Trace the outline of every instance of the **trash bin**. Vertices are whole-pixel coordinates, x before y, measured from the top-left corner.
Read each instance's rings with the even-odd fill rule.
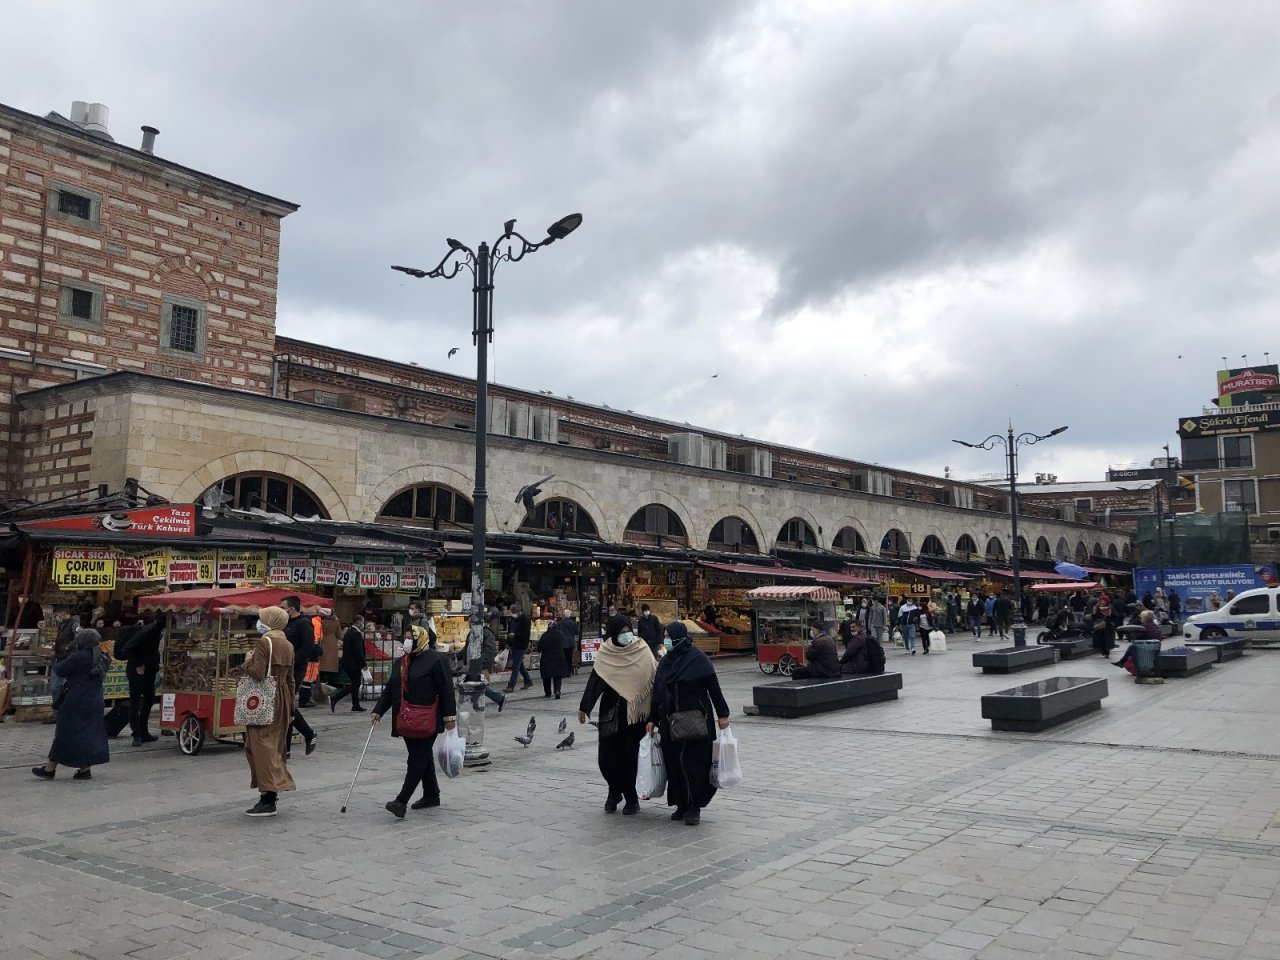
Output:
[[[1134,663],[1138,677],[1153,677],[1157,675],[1156,665],[1158,656],[1161,649],[1161,644],[1158,640],[1145,639],[1133,641]]]

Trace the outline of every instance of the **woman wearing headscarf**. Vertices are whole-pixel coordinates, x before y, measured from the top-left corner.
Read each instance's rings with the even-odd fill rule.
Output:
[[[76,768],[73,780],[88,780],[92,778],[90,767],[110,762],[105,724],[103,678],[111,660],[100,648],[101,634],[95,629],[80,629],[75,634],[66,657],[54,665],[55,674],[62,679],[63,700],[57,707],[55,733],[46,764],[33,768],[32,773],[39,778],[52,781],[60,764]]]
[[[538,641],[539,661],[539,668],[544,691],[544,698],[550,698],[554,688],[554,697],[558,700],[561,696],[562,681],[568,672],[564,646],[564,637],[558,622],[553,620]]]
[[[457,708],[451,668],[445,656],[431,647],[432,635],[425,627],[410,624],[405,628],[401,656],[396,661],[371,716],[372,723],[377,724],[388,710],[392,710],[392,736],[401,737],[398,719],[405,703],[421,707],[436,706],[436,726],[429,736],[403,736],[408,755],[405,779],[397,797],[386,804],[385,808],[401,820],[419,784],[423,787],[423,796],[411,805],[414,810],[440,806],[440,793],[434,763],[434,744],[440,731],[455,728]]]
[[[1093,649],[1102,656],[1108,656],[1114,646],[1114,628],[1112,623],[1113,609],[1109,594],[1103,592],[1099,595],[1092,612],[1091,629]]]
[[[612,814],[624,799],[623,815],[635,815],[639,809],[636,782],[639,745],[644,736],[650,708],[656,665],[653,655],[646,643],[638,642],[627,616],[612,617],[606,626],[605,639],[599,649],[580,704],[578,719],[582,725],[598,701],[600,706],[598,725],[598,766],[609,788],[604,810]]]
[[[660,731],[662,752],[668,780],[667,804],[676,808],[670,819],[692,825],[700,823],[700,810],[710,802],[716,791],[710,782],[715,717],[721,729],[729,727],[730,711],[709,658],[694,646],[683,622],[675,621],[667,625],[665,642],[668,652],[658,664],[647,732]],[[702,714],[702,726],[694,738],[675,740],[672,729],[673,719],[679,727],[696,726],[697,715],[689,716],[692,711]]]
[[[294,711],[295,685],[295,650],[283,631],[289,620],[289,615],[281,606],[260,608],[256,627],[260,635],[256,645],[244,661],[244,673],[255,681],[264,681],[269,674],[276,680],[276,695],[273,719],[269,725],[245,727],[245,753],[251,773],[251,787],[259,790],[259,802],[245,812],[252,817],[273,817],[277,814],[276,804],[279,793],[296,790],[296,785],[286,765],[290,725]]]

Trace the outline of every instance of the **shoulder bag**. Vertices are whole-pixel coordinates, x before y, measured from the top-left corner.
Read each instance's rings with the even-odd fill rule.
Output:
[[[396,732],[402,737],[418,739],[427,739],[436,735],[438,731],[437,719],[439,699],[427,706],[412,704],[407,700],[408,680],[410,665],[410,654],[405,654],[401,661],[400,708],[394,718]]]
[[[244,726],[270,726],[275,720],[277,685],[277,680],[272,674],[272,639],[268,636],[267,672],[263,680],[258,681],[247,675],[241,676],[237,682],[234,715],[234,724]]]
[[[678,693],[676,694],[676,710],[671,713],[668,723],[671,737],[674,742],[679,742],[709,739],[706,716],[701,709],[679,710]]]
[[[620,701],[616,701],[608,711],[601,709],[597,726],[599,736],[603,737],[614,736],[620,731]]]

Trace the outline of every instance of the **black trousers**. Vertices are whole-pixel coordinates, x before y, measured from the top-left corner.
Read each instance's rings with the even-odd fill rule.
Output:
[[[408,753],[406,774],[402,788],[396,799],[401,803],[408,804],[420,783],[423,788],[423,793],[426,798],[438,799],[440,794],[434,760],[434,746],[436,735],[426,738],[403,738]]]
[[[315,732],[303,715],[295,709],[292,718],[289,733],[290,737],[294,731],[298,731],[308,741],[314,738]]]
[[[343,698],[350,695],[353,709],[360,706],[360,688],[362,681],[361,670],[350,670],[344,667],[341,671],[348,683],[331,696],[331,704],[335,706]]]
[[[558,677],[550,677],[543,675],[542,682],[545,696],[551,696],[554,688],[554,693],[557,698],[561,695],[562,683],[562,678]]]
[[[641,723],[623,727],[617,734],[608,737],[602,736],[598,738],[598,767],[608,786],[610,799],[622,798],[630,805],[638,802],[636,786],[639,746],[645,734],[645,723]],[[625,704],[620,708],[625,710]]]
[[[149,671],[140,674],[131,669],[127,674],[130,694],[129,718],[131,730],[134,737],[140,737],[148,734],[147,726],[149,721],[149,716],[155,701],[155,687],[156,673]]]

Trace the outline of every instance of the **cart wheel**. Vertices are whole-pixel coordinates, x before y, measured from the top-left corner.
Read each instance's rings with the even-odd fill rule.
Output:
[[[778,669],[777,665],[763,662],[764,661],[758,661],[758,667],[761,672],[766,675],[776,674]]]
[[[795,659],[788,654],[783,654],[777,665],[777,669],[783,676],[790,677],[796,664]]]
[[[179,749],[184,755],[193,756],[199,753],[205,742],[205,732],[203,724],[197,717],[188,715],[181,724],[177,737]]]

